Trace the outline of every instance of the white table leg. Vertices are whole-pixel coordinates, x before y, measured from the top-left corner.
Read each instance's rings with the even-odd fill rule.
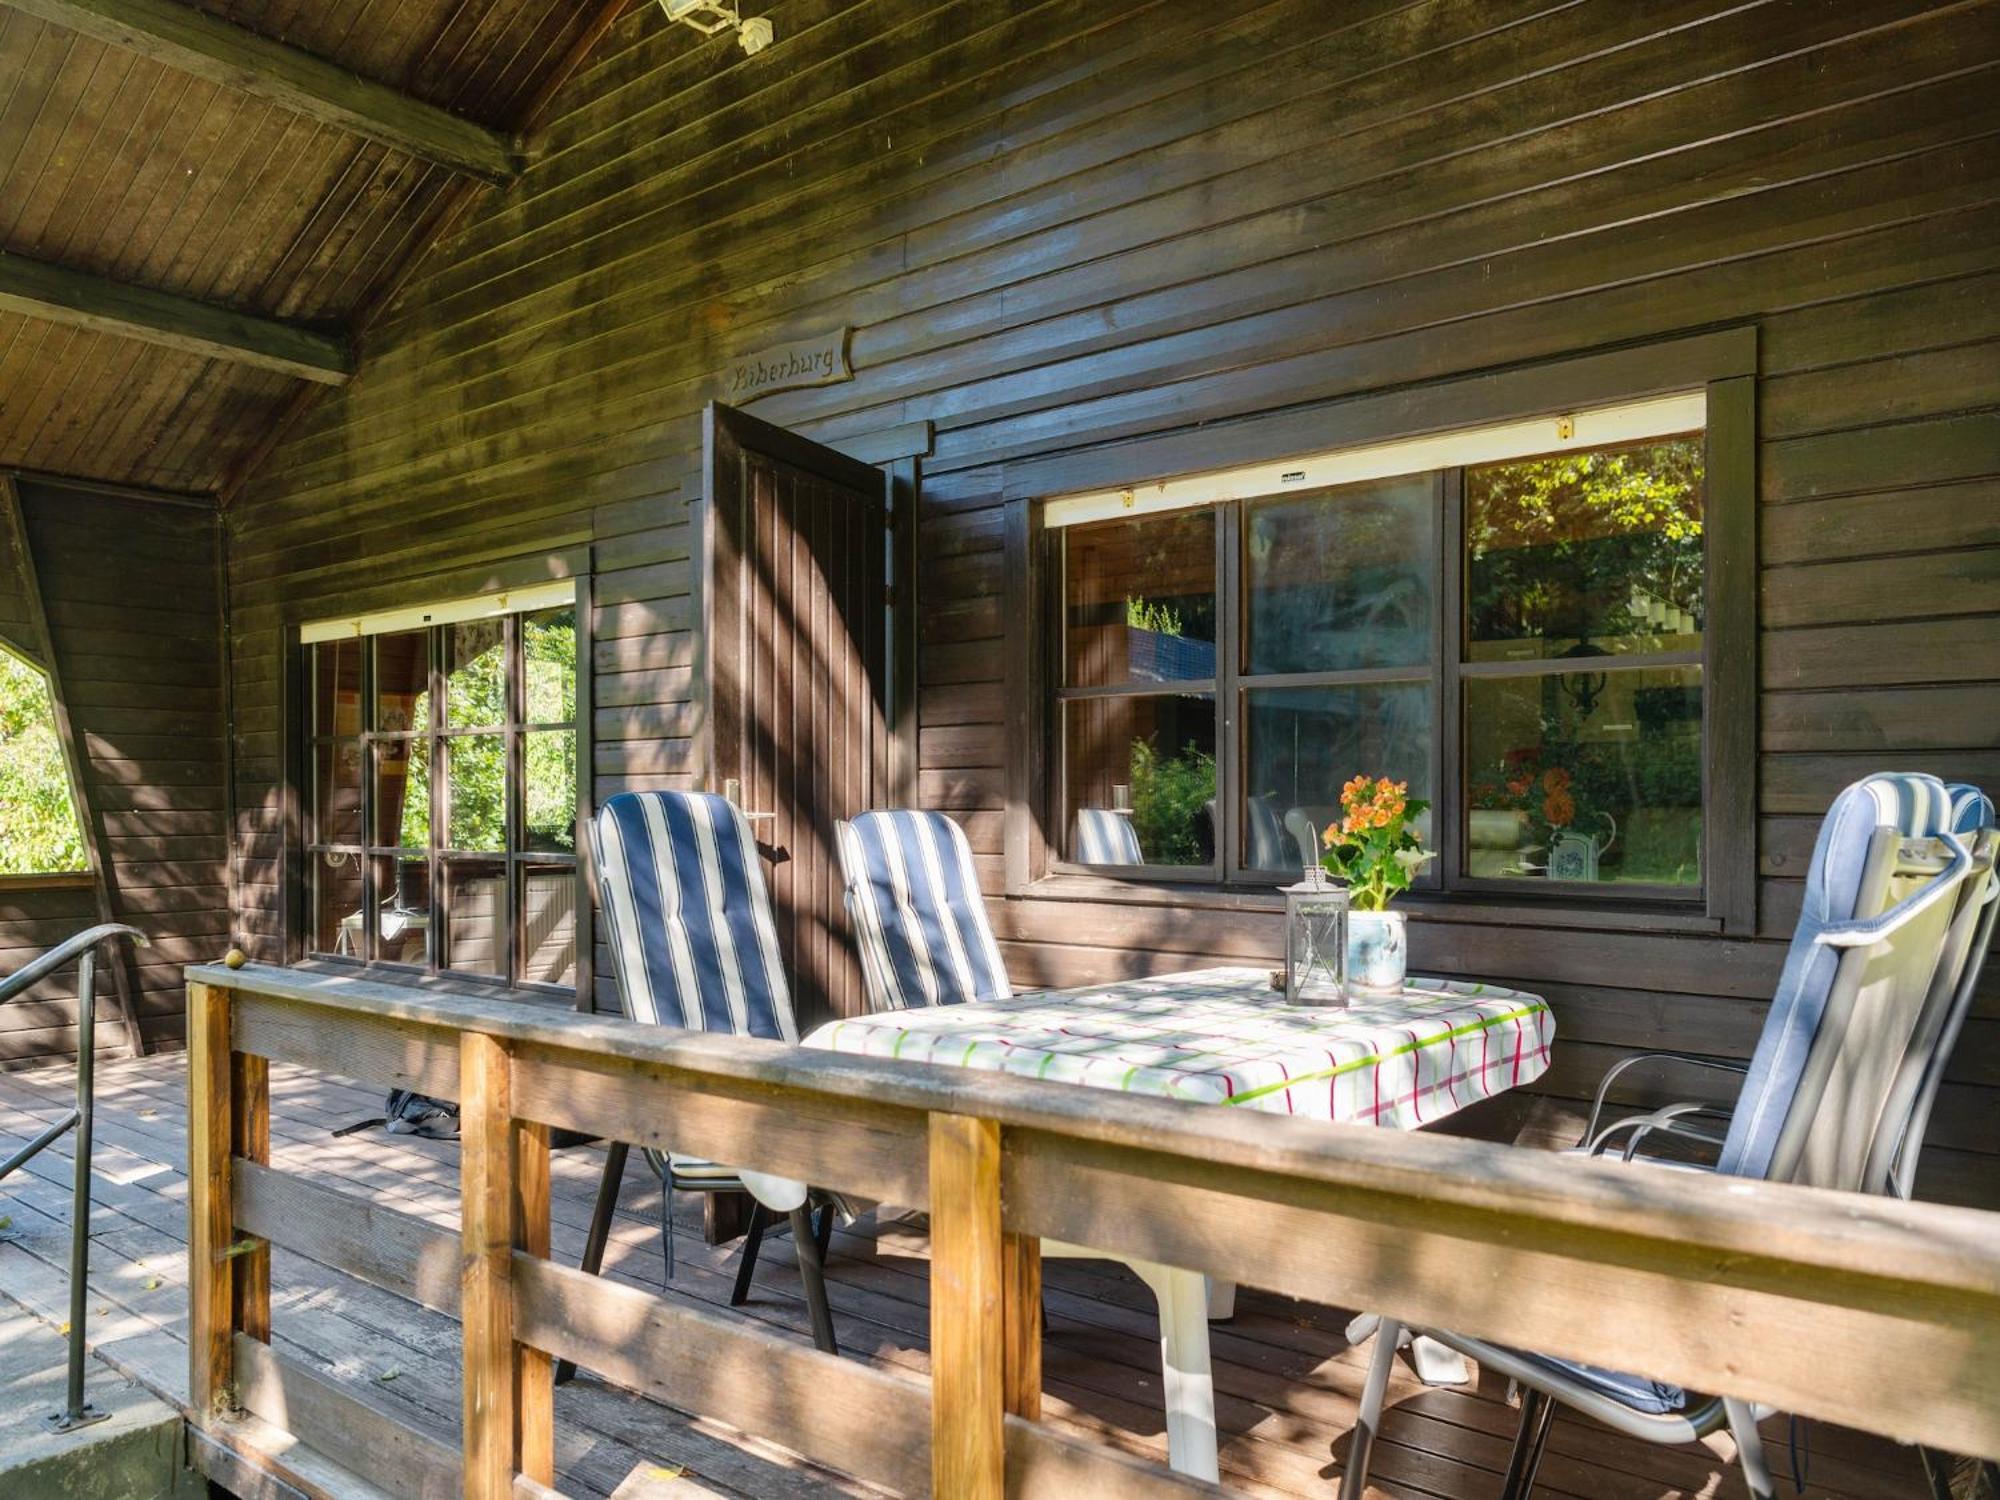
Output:
[[[1045,1239],[1041,1245],[1044,1258],[1091,1258],[1116,1260],[1130,1267],[1156,1296],[1159,1306],[1164,1401],[1170,1465],[1175,1471],[1214,1482],[1219,1476],[1212,1367],[1207,1324],[1213,1304],[1209,1279],[1201,1273]]]
[[[1156,1294],[1159,1299],[1165,1409],[1170,1465],[1175,1471],[1212,1482],[1219,1479],[1212,1370],[1208,1333],[1208,1279],[1200,1273],[1140,1261],[1127,1261]]]
[[[1210,1321],[1226,1321],[1234,1317],[1237,1283],[1211,1277],[1207,1279],[1207,1316]]]

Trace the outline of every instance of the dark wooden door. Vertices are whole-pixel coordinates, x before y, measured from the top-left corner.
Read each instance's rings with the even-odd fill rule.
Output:
[[[843,903],[834,835],[835,821],[889,802],[887,491],[882,471],[731,408],[711,404],[705,420],[705,634],[709,689],[709,785],[715,791],[739,781],[741,807],[759,817],[752,825],[769,854],[766,869],[801,1029],[866,1009],[862,980]]]

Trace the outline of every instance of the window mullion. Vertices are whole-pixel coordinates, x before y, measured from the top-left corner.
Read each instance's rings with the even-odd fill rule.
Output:
[[[1465,844],[1463,779],[1465,762],[1460,675],[1464,647],[1463,580],[1464,541],[1463,468],[1441,471],[1438,477],[1441,512],[1437,546],[1437,618],[1435,634],[1433,781],[1435,800],[1432,823],[1439,854],[1435,879],[1439,888],[1451,889],[1462,874]]]
[[[1215,712],[1217,716],[1216,759],[1215,875],[1223,884],[1233,883],[1240,875],[1243,717],[1238,686],[1243,596],[1241,586],[1241,531],[1243,510],[1239,501],[1217,506],[1217,572]]]

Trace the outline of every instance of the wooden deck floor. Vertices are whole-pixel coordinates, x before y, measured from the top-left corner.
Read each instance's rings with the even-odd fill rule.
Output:
[[[105,1358],[176,1401],[185,1397],[185,1111],[180,1057],[107,1065],[100,1074],[91,1334]],[[1332,1495],[1366,1362],[1341,1336],[1346,1313],[1245,1289],[1232,1322],[1213,1328],[1224,1481],[1256,1495]],[[714,1493],[762,1496],[869,1493],[861,1486],[717,1424],[677,1413],[586,1375],[558,1392],[559,1489],[579,1497]],[[456,1323],[295,1255],[279,1252],[274,1267],[273,1338],[292,1355],[368,1388],[373,1396],[450,1439],[458,1427]],[[1047,1420],[1134,1452],[1164,1457],[1154,1316],[1138,1281],[1109,1263],[1057,1262],[1048,1265]],[[449,1225],[458,1215],[456,1145],[369,1132],[337,1139],[331,1130],[380,1111],[380,1091],[291,1069],[273,1068],[273,1164]],[[1470,1500],[1495,1494],[1514,1419],[1497,1380],[1461,1390],[1426,1390],[1404,1372],[1375,1466],[1379,1494]],[[917,1375],[926,1371],[927,1245],[920,1219],[885,1210],[837,1234],[828,1274],[843,1353]],[[1584,1500],[1657,1500],[1742,1495],[1725,1438],[1706,1448],[1660,1450],[1568,1416],[1557,1427],[1538,1493]],[[0,1246],[0,1290],[52,1321],[64,1319],[69,1140],[0,1188],[0,1207],[19,1239]],[[1830,1497],[1921,1497],[1928,1494],[1912,1452],[1871,1436],[1812,1427],[1807,1495]],[[660,1201],[649,1174],[636,1161],[628,1175],[606,1268],[650,1290],[661,1286]],[[557,1153],[554,1170],[554,1253],[574,1264],[582,1246],[602,1153],[587,1147]],[[66,1107],[68,1071],[0,1075],[0,1156]],[[675,1296],[725,1304],[735,1253],[701,1243],[697,1205],[687,1202],[677,1223]],[[808,1326],[787,1239],[769,1239],[748,1315],[805,1340]],[[1785,1429],[1771,1424],[1782,1466]]]

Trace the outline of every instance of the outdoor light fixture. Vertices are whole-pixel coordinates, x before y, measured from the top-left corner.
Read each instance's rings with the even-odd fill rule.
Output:
[[[687,25],[705,36],[713,36],[726,30],[735,29],[739,44],[747,55],[757,55],[774,41],[774,27],[766,17],[743,19],[735,5],[726,0],[658,0],[670,21]]]

